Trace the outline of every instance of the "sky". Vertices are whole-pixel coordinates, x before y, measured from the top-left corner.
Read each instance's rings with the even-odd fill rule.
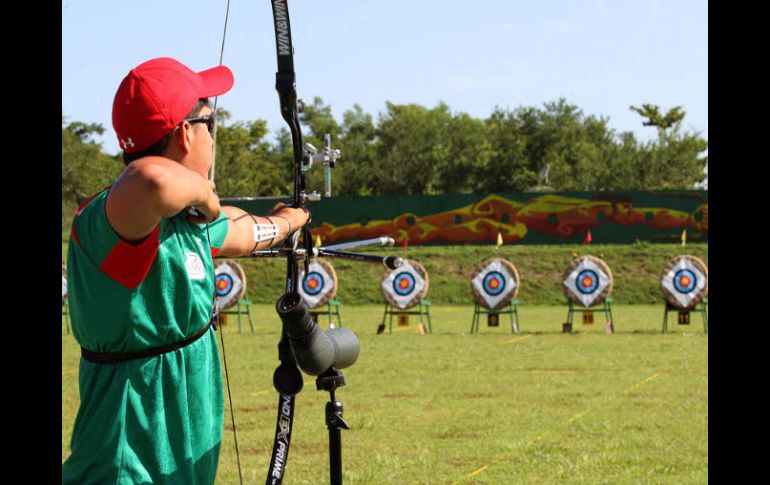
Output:
[[[384,112],[386,100],[397,104],[414,103],[430,108],[442,101],[455,111],[486,119],[496,107],[512,110],[522,106],[542,108],[544,103],[564,98],[588,115],[607,118],[609,127],[617,132],[632,131],[640,141],[654,139],[655,129],[642,126],[642,118],[628,107],[651,103],[667,110],[679,105],[686,113],[682,127],[708,138],[708,2],[704,0],[330,0],[289,0],[298,96],[310,102],[317,96],[330,106],[337,121],[356,104],[375,117]],[[124,76],[135,66],[154,57],[174,57],[198,72],[219,63],[228,0],[132,0],[125,2],[86,0],[62,0],[62,114],[68,120],[102,124],[106,130],[100,141],[108,154],[120,151],[110,120],[113,95]],[[266,120],[271,134],[284,126],[275,89],[276,53],[271,6],[267,0],[231,0],[222,62],[235,73],[234,89],[219,98],[217,106],[230,111],[232,121]]]

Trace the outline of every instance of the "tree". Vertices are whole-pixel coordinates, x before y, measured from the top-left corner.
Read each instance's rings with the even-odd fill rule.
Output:
[[[397,105],[386,101],[386,113],[380,116],[378,130],[377,157],[374,164],[373,177],[375,194],[429,194],[438,192],[438,167],[447,166],[450,148],[452,116],[447,105],[442,103],[431,110],[416,104]]]
[[[263,195],[283,195],[287,193],[288,181],[287,171],[279,157],[271,156],[271,145],[264,139],[267,133],[267,124],[265,120],[258,120],[251,122],[238,122],[228,126],[230,114],[222,109],[217,109],[217,132],[216,167],[215,178],[218,194],[223,197]]]
[[[338,195],[369,195],[376,192],[373,182],[373,172],[377,155],[376,151],[377,129],[370,114],[364,113],[361,107],[356,104],[352,110],[345,111],[343,117],[342,130],[338,144],[342,152],[342,159],[334,171],[334,189]]]
[[[648,120],[643,122],[643,126],[652,126],[657,128],[659,132],[659,136],[665,135],[666,130],[681,123],[685,115],[680,106],[676,106],[670,110],[663,116],[660,112],[660,108],[656,105],[644,103],[641,108],[630,106],[631,110],[636,112]]]
[[[645,189],[681,189],[690,190],[694,188],[706,178],[704,170],[708,163],[708,156],[704,154],[708,147],[708,142],[697,132],[682,132],[681,125],[686,114],[678,105],[662,115],[658,105],[643,104],[641,108],[629,107],[646,119],[642,125],[655,127],[658,131],[658,140],[645,145],[637,165],[640,182]]]
[[[103,152],[101,143],[96,141],[96,137],[104,133],[104,128],[99,124],[88,124],[77,121],[67,124],[65,116],[62,116],[62,228],[68,227],[75,209],[89,197],[110,184],[122,171],[123,165],[118,156],[109,156]]]

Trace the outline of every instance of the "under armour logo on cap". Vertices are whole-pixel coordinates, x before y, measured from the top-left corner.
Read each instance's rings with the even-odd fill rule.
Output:
[[[130,137],[125,140],[121,139],[120,142],[121,145],[124,150],[135,147],[135,144]]]

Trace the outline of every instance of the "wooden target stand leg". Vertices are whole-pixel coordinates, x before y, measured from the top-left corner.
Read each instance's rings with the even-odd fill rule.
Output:
[[[482,313],[487,314],[508,314],[511,321],[511,328],[512,334],[520,334],[519,321],[517,307],[519,301],[515,299],[509,302],[507,307],[496,311],[491,311],[481,307],[478,302],[475,302],[473,319],[470,334],[478,333],[479,329],[480,316]]]
[[[419,303],[419,308],[420,322],[424,325],[422,318],[423,315],[425,315],[427,319],[428,323],[428,333],[432,333],[432,326],[431,322],[429,309],[432,305],[431,301],[427,299],[421,299]]]
[[[572,300],[568,300],[568,317],[567,322],[563,325],[562,332],[573,334],[573,313],[592,313],[595,311],[600,311],[605,314],[606,324],[605,328],[607,329],[609,334],[614,334],[614,321],[611,310],[612,298],[606,298],[601,306],[584,307],[578,308],[573,304]]]
[[[668,315],[669,311],[676,312],[680,315],[681,320],[681,313],[687,313],[688,315],[686,324],[689,324],[689,313],[694,312],[701,313],[703,319],[704,333],[708,333],[708,300],[705,296],[696,306],[692,311],[684,311],[678,308],[674,307],[667,301],[665,305],[663,324],[661,332],[663,334],[668,331]]]

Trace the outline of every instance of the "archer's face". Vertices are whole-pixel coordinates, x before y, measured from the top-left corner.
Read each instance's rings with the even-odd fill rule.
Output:
[[[213,135],[213,120],[207,122],[206,119],[212,115],[212,110],[208,107],[204,107],[198,115],[192,119],[190,124],[191,138],[191,148],[187,164],[188,168],[198,173],[204,178],[208,178],[208,173],[213,160],[213,150],[214,146]],[[211,126],[211,131],[208,130]]]

